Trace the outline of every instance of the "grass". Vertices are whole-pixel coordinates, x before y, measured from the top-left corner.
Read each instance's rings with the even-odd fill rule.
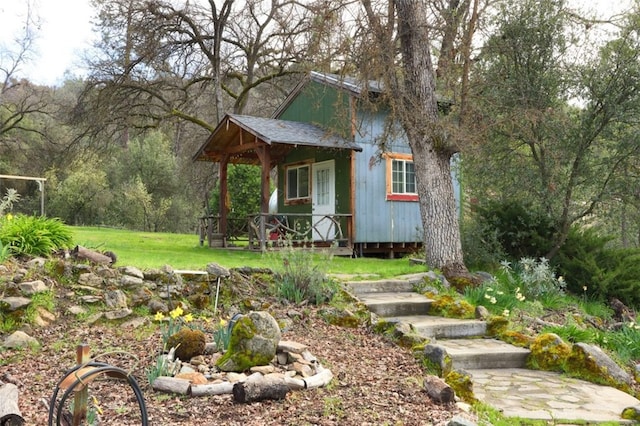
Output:
[[[241,267],[250,267],[273,268],[278,266],[279,259],[277,255],[260,253],[242,249],[222,249],[199,246],[199,237],[195,234],[182,234],[139,232],[99,227],[72,227],[75,244],[99,251],[111,251],[117,255],[117,266],[132,265],[143,269],[158,268],[168,264],[175,269],[204,270],[209,263],[216,263],[228,268]],[[354,258],[344,257],[332,257],[327,273],[354,274],[375,274],[382,278],[426,271],[422,265],[412,265],[405,259]]]

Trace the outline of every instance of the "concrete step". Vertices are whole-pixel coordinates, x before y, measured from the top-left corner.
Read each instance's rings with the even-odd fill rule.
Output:
[[[453,339],[484,336],[486,333],[486,322],[479,320],[459,319],[420,315],[413,315],[409,316],[400,316],[384,318],[385,321],[400,322],[404,322],[412,324],[418,333],[425,337],[432,338],[438,338]]]
[[[387,280],[374,280],[350,281],[345,283],[347,287],[351,290],[354,295],[359,296],[370,293],[389,293],[400,292],[404,293],[413,291],[413,285],[410,281],[397,279],[391,279]]]
[[[475,338],[477,339],[438,339],[435,343],[444,347],[451,358],[455,369],[462,369],[466,370],[481,369],[522,368],[526,368],[526,361],[530,352],[528,349],[517,347],[495,339]]]
[[[361,302],[365,304],[370,311],[382,317],[389,317],[415,315],[425,315],[428,313],[432,300],[420,294],[412,292],[379,292],[375,293],[363,293],[358,296]]]

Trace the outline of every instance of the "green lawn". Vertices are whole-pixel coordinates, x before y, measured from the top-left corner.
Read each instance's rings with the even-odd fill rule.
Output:
[[[181,234],[138,232],[116,229],[96,227],[72,227],[75,244],[101,251],[112,251],[118,256],[117,266],[131,265],[144,269],[161,267],[168,264],[175,269],[187,269],[204,270],[207,264],[213,262],[229,268],[246,266],[276,268],[280,260],[277,254],[271,253],[263,254],[241,249],[212,249],[200,246],[198,236],[194,234]],[[410,265],[407,259],[390,259],[333,257],[328,266],[328,272],[348,274],[375,274],[382,277],[387,277],[425,271],[424,266]],[[318,256],[318,261],[326,262],[325,258]]]

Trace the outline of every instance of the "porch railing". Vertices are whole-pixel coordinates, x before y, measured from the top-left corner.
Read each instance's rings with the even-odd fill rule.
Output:
[[[352,216],[348,214],[333,214],[323,215],[301,214],[290,214],[258,214],[250,215],[246,219],[228,218],[226,235],[222,236],[219,215],[208,215],[200,218],[199,230],[200,244],[203,245],[206,240],[209,247],[222,247],[233,241],[239,243],[233,245],[242,245],[241,241],[247,241],[248,249],[264,251],[268,249],[282,246],[285,241],[295,246],[302,246],[331,247],[342,248],[346,251],[352,247]]]
[[[258,214],[249,216],[249,248],[264,251],[270,247],[282,246],[285,241],[294,245],[304,247],[312,245],[316,247],[329,247],[334,245],[339,248],[352,248],[352,214],[333,214],[323,215],[301,214],[288,214]]]

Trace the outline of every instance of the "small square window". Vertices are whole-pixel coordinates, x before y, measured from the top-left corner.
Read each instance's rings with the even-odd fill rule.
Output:
[[[286,171],[286,188],[287,200],[294,200],[305,199],[309,197],[310,191],[309,185],[310,183],[309,177],[310,169],[309,165],[302,165],[300,166],[296,166],[288,167]]]

